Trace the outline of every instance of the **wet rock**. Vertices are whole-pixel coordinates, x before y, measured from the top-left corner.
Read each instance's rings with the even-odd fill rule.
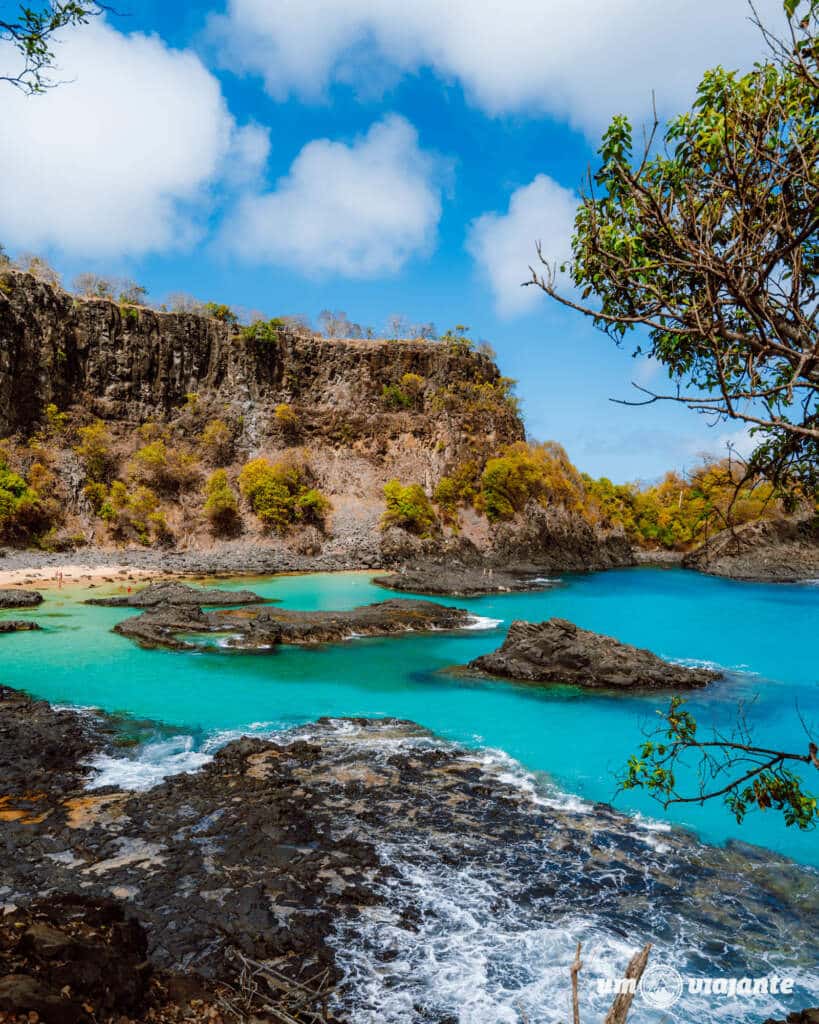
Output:
[[[391,590],[420,594],[469,597],[501,593],[539,591],[557,585],[559,581],[529,573],[499,570],[485,566],[444,567],[434,562],[409,565],[392,574],[373,578],[373,583]]]
[[[808,579],[819,579],[819,518],[809,517],[800,519],[783,519],[750,523],[732,530],[725,530],[716,535],[703,545],[683,558],[683,567],[714,575],[753,581],[792,582]]]
[[[517,620],[513,622],[502,647],[469,663],[469,669],[496,676],[532,683],[564,683],[591,689],[635,690],[658,689],[681,690],[701,687],[721,677],[721,673],[705,669],[691,669],[665,661],[651,652],[581,628],[563,619],[554,618],[539,624]]]
[[[31,620],[0,620],[0,634],[5,633],[9,633],[25,631],[32,631],[42,629],[37,623]]]
[[[143,589],[130,594],[101,598],[88,599],[85,603],[93,605],[115,607],[153,608],[161,605],[177,607],[197,607],[205,605],[227,606],[263,603],[266,599],[249,590],[229,591],[216,588],[198,588],[175,582],[162,582],[149,585]]]
[[[796,965],[810,963],[817,896],[814,874],[762,850],[702,846],[684,832],[664,831],[660,849],[651,830],[603,805],[566,811],[558,800],[532,799],[534,779],[516,786],[508,765],[441,742],[415,724],[396,720],[326,719],[269,739],[246,737],[225,746],[200,772],[171,777],[148,792],[56,793],[54,803],[95,800],[71,826],[57,816],[0,828],[0,886],[18,907],[0,920],[11,923],[0,946],[0,975],[26,975],[53,995],[65,963],[88,1000],[140,1002],[140,984],[157,981],[181,1001],[192,992],[237,985],[244,958],[266,963],[294,981],[319,978],[328,989],[337,986],[331,1009],[346,1020],[367,1019],[381,991],[404,991],[432,1022],[458,1016],[459,1007],[425,986],[427,949],[451,931],[457,942],[480,932],[569,931],[579,919],[604,922],[614,936],[638,934],[650,942],[696,920],[698,948],[713,949],[714,969],[749,976],[770,971],[773,948]],[[101,996],[87,956],[93,930],[103,933],[100,963],[111,964],[109,950],[122,949],[123,972],[111,965],[109,991]],[[472,879],[480,898],[467,907],[481,927],[462,932],[462,890]],[[749,960],[717,959],[740,936]],[[19,704],[18,733],[25,733],[33,713]],[[341,976],[352,955],[364,973]],[[12,747],[21,751],[27,741],[8,732]],[[122,916],[110,917],[113,893]],[[41,891],[67,895],[37,901]],[[566,965],[574,954],[573,942],[566,941]],[[243,1007],[236,1019],[251,1019],[250,1007]],[[394,921],[386,933],[372,922]],[[147,945],[142,968],[142,931]]]
[[[425,601],[394,599],[345,611],[300,612],[266,606],[260,610],[247,608],[206,612],[201,609],[163,605],[117,624],[113,630],[147,647],[164,647],[177,650],[196,649],[209,634],[224,634],[219,648],[261,652],[273,650],[278,644],[332,643],[355,637],[382,637],[406,632],[464,628],[473,618],[467,610]]]
[[[9,589],[0,589],[0,609],[4,609],[34,607],[42,603],[44,599],[42,594],[33,590]]]
[[[772,1018],[767,1019],[763,1024],[819,1024],[819,1007],[794,1012],[789,1014],[785,1020],[776,1020]]]

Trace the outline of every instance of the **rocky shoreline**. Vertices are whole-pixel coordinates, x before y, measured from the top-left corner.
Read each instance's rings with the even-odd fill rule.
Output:
[[[724,849],[701,846],[685,834],[665,830],[659,847],[652,831],[600,804],[579,813],[509,781],[508,768],[436,740],[411,723],[388,720],[328,720],[269,739],[247,738],[228,743],[200,772],[172,777],[144,794],[108,788],[86,791],[94,754],[117,751],[117,724],[103,716],[60,711],[4,688],[0,693],[0,904],[0,1013],[31,1009],[33,992],[46,1022],[202,1019],[220,1020],[277,1019],[261,1010],[265,1001],[281,1012],[303,997],[316,1020],[452,1022],[459,1008],[424,984],[424,950],[441,928],[458,928],[444,905],[426,906],[437,885],[475,877],[481,913],[487,914],[481,941],[504,929],[506,913],[566,937],[559,973],[566,990],[578,914],[632,943],[671,941],[683,920],[705,929],[699,940],[726,951],[719,961],[725,971],[750,972],[733,943],[737,934],[749,950],[776,949],[796,968],[809,962],[813,920],[819,911],[814,874],[736,844]],[[255,987],[242,984],[242,968],[251,963],[266,970]],[[412,1013],[396,1016],[396,994],[409,985]]]

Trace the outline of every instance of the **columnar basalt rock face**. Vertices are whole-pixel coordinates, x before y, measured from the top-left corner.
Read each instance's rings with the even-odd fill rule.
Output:
[[[80,300],[37,281],[29,275],[6,272],[0,292],[0,436],[37,425],[50,402],[64,409],[81,402],[98,416],[134,422],[171,417],[185,402],[187,394],[198,393],[248,416],[248,433],[262,439],[277,403],[297,403],[304,434],[339,438],[404,433],[446,445],[449,435],[462,433],[457,418],[442,410],[432,415],[422,404],[395,412],[385,408],[381,390],[410,372],[422,378],[428,395],[456,381],[497,382],[500,375],[494,363],[484,356],[425,341],[337,340],[282,328],[274,341],[245,336],[240,328],[209,317],[120,306],[108,300]],[[523,425],[512,408],[500,406],[483,417],[473,442],[496,447],[524,438]]]

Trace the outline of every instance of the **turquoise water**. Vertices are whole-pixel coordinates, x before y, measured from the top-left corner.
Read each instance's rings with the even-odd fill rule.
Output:
[[[201,748],[241,730],[289,727],[323,716],[395,716],[415,720],[446,739],[501,749],[530,769],[546,773],[560,788],[587,799],[610,802],[616,794],[615,775],[636,747],[664,697],[598,696],[568,688],[537,689],[500,682],[457,678],[444,670],[497,647],[513,618],[539,621],[557,615],[671,658],[711,662],[727,670],[725,679],[692,696],[691,707],[703,723],[731,724],[739,701],[747,702],[748,719],[759,742],[800,750],[807,745],[798,716],[819,725],[819,586],[749,584],[715,579],[681,571],[642,568],[567,578],[545,592],[448,601],[487,619],[502,620],[495,628],[348,642],[321,648],[284,647],[269,655],[144,651],[109,630],[131,611],[84,606],[80,589],[47,592],[47,602],[34,612],[7,611],[5,618],[32,615],[47,631],[1,637],[2,681],[54,702],[98,707],[168,723]],[[641,793],[618,797],[614,806],[685,824],[714,844],[736,837],[780,851],[805,863],[819,864],[816,834],[785,829],[776,815],[752,813],[741,828],[718,803],[664,810]],[[341,609],[385,599],[389,593],[373,585],[364,573],[245,579],[225,586],[248,586],[295,609]]]

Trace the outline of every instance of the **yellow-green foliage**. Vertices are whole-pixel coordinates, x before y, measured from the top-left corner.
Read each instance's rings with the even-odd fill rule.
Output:
[[[85,494],[102,519],[107,522],[113,534],[120,539],[136,539],[142,544],[147,546],[156,541],[164,541],[171,536],[157,493],[145,486],[137,486],[131,493],[123,481],[115,480],[108,489],[100,484],[85,487]]]
[[[200,447],[207,461],[212,464],[226,463],[232,455],[234,438],[233,432],[227,423],[219,419],[209,420],[203,429],[200,441]]]
[[[277,426],[284,433],[291,436],[297,434],[299,427],[299,418],[292,406],[286,403],[281,403],[276,406],[274,410],[274,420]]]
[[[433,500],[439,508],[443,521],[455,527],[458,523],[458,507],[472,503],[476,495],[476,485],[479,474],[477,464],[472,461],[465,461],[456,466],[449,475],[441,477],[433,493]]]
[[[279,330],[285,326],[285,321],[280,318],[274,318],[267,321],[262,320],[258,320],[242,329],[242,336],[247,339],[260,342],[264,344],[275,344],[279,339]]]
[[[283,461],[273,464],[264,458],[257,458],[246,464],[239,474],[239,485],[242,495],[249,503],[257,517],[269,528],[283,534],[296,524],[310,524],[323,529],[326,518],[332,507],[329,499],[313,486],[313,475],[307,463],[295,461]]]
[[[145,445],[136,451],[128,468],[131,475],[139,482],[166,491],[176,491],[188,487],[196,480],[198,473],[195,457],[184,448],[177,446],[169,446],[164,439],[160,438]]]
[[[453,381],[445,387],[437,390],[431,401],[432,409],[437,412],[448,411],[458,414],[466,429],[474,429],[483,413],[494,416],[511,414],[517,416],[520,412],[519,401],[514,394],[517,381],[508,377],[499,377],[493,380],[476,381],[464,380]]]
[[[594,479],[584,476],[589,508],[594,518],[606,525],[621,525],[634,542],[648,546],[685,547],[703,540],[708,532],[712,533],[731,523],[740,525],[781,511],[781,505],[776,501],[772,485],[759,480],[743,484],[737,495],[737,485],[741,479],[739,470],[725,461],[703,464],[685,478],[674,472],[669,472],[659,484],[640,487],[634,484],[616,485],[606,478]]]
[[[69,418],[67,413],[59,411],[58,407],[55,404],[51,403],[46,406],[45,412],[46,424],[45,432],[48,437],[56,437],[63,433],[66,427]]]
[[[510,519],[522,511],[531,499],[544,506],[555,505],[574,511],[583,511],[585,497],[583,480],[561,446],[553,442],[529,445],[523,441],[507,447],[500,456],[488,460],[481,477],[481,487],[478,504],[491,522]]]
[[[413,397],[398,384],[385,384],[382,388],[381,397],[384,404],[387,408],[396,410],[404,408],[409,408],[413,403]]]
[[[436,523],[435,511],[421,484],[402,485],[399,480],[393,479],[384,486],[385,509],[381,522],[382,528],[396,526],[425,537],[431,534]]]
[[[102,420],[98,420],[91,425],[79,428],[78,433],[80,443],[75,447],[75,451],[83,463],[87,477],[93,481],[104,481],[109,478],[113,470],[115,462],[112,447],[112,439],[107,427]]]
[[[59,504],[49,496],[54,485],[54,477],[46,467],[36,463],[29,472],[29,479],[10,469],[4,456],[0,453],[0,539],[9,542],[32,540],[48,531],[59,517]]]
[[[208,479],[205,487],[206,497],[204,508],[205,514],[214,532],[219,533],[226,533],[234,530],[238,522],[239,510],[237,495],[229,483],[226,471],[218,468]]]

